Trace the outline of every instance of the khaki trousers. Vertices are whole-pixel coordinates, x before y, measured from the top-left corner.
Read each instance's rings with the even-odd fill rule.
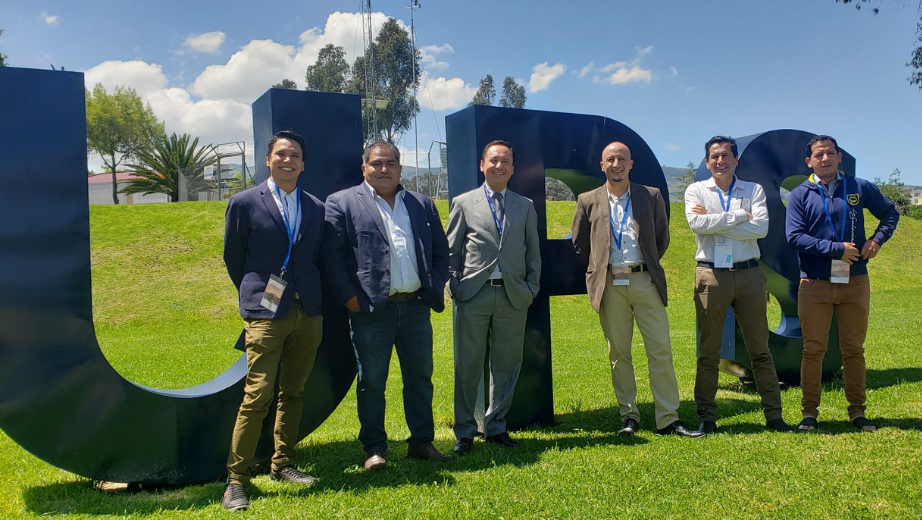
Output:
[[[821,394],[822,361],[826,351],[833,312],[837,320],[839,335],[839,343],[843,364],[845,397],[849,404],[848,413],[850,421],[865,414],[866,388],[866,367],[863,345],[867,332],[870,298],[870,287],[868,275],[851,276],[848,284],[834,284],[826,280],[810,279],[801,279],[798,294],[798,311],[804,344],[801,367],[802,409],[803,417],[817,418]]]
[[[633,336],[633,326],[635,320],[643,338],[647,357],[651,390],[655,406],[656,428],[664,428],[678,420],[679,395],[673,362],[666,309],[648,272],[630,273],[630,286],[613,286],[610,270],[606,277],[606,286],[602,296],[599,314],[600,322],[609,346],[609,355],[613,387],[619,406],[622,419],[632,418],[640,422],[640,416],[635,403],[637,392],[631,349]]]
[[[274,432],[275,451],[271,461],[272,469],[278,470],[286,466],[294,455],[303,409],[303,397],[304,387],[312,368],[318,347],[322,339],[322,316],[307,316],[297,301],[284,317],[273,319],[245,319],[245,338],[248,369],[243,400],[238,412],[227,463],[229,484],[248,485],[250,480],[249,469],[253,461],[264,419],[268,413],[278,382],[278,396]]]

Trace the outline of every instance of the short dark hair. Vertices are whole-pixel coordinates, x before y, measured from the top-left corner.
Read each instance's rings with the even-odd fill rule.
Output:
[[[490,147],[498,145],[503,146],[509,149],[512,157],[512,162],[514,165],[514,157],[515,153],[513,148],[510,143],[504,140],[493,140],[485,145],[482,151],[481,157],[481,161],[483,161],[487,151]]]
[[[817,143],[823,141],[830,141],[838,153],[838,148],[837,141],[833,137],[826,135],[816,135],[807,143],[806,148],[806,157],[812,157],[812,147]]]
[[[715,144],[722,144],[729,143],[734,158],[738,158],[738,149],[736,141],[734,138],[726,136],[713,136],[705,145],[705,161],[707,161],[709,154],[710,147]]]
[[[284,139],[298,143],[301,149],[302,156],[304,155],[305,149],[305,141],[300,135],[291,130],[281,130],[276,132],[268,142],[267,156],[268,158],[271,154],[275,143],[280,139]]]
[[[398,163],[400,162],[400,151],[393,143],[383,140],[379,140],[372,143],[365,148],[362,155],[363,164],[367,164],[372,150],[379,148],[385,148],[391,151],[394,155]]]

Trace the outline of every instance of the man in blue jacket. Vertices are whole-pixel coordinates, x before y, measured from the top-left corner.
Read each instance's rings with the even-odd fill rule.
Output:
[[[801,275],[798,297],[798,313],[802,330],[803,348],[801,371],[802,401],[802,420],[798,427],[800,431],[816,430],[821,391],[822,361],[827,348],[831,320],[834,312],[837,320],[844,373],[845,396],[848,402],[849,421],[861,431],[876,431],[876,425],[865,417],[866,371],[863,344],[867,331],[870,291],[867,267],[868,260],[875,257],[884,243],[891,237],[899,218],[896,207],[883,196],[873,183],[837,171],[842,158],[835,138],[821,134],[810,140],[806,148],[806,162],[814,172],[806,181],[791,192],[787,206],[786,233],[789,244],[798,252]],[[870,239],[865,236],[864,209],[881,221]]]
[[[299,187],[298,180],[304,166],[304,140],[294,132],[280,131],[269,141],[266,163],[270,170],[269,180],[231,197],[227,209],[223,256],[229,276],[238,290],[240,314],[245,322],[245,345],[248,368],[243,400],[237,415],[227,465],[229,475],[222,505],[229,510],[246,509],[249,505],[245,492],[250,480],[249,469],[253,460],[263,423],[278,385],[278,398],[274,432],[275,452],[271,460],[270,478],[306,485],[317,480],[291,466],[303,409],[303,392],[322,338],[322,328],[319,256],[324,224],[322,202]]]
[[[391,143],[378,141],[368,146],[363,153],[363,183],[327,197],[325,211],[330,269],[328,282],[334,299],[348,307],[354,347],[358,364],[357,409],[361,426],[359,437],[366,454],[365,470],[386,468],[387,435],[385,429],[385,389],[392,352],[396,346],[404,387],[403,392],[405,416],[409,431],[407,458],[435,461],[450,460],[434,449],[433,390],[432,331],[430,309],[440,312],[444,309],[444,288],[448,274],[448,244],[438,213],[432,200],[418,193],[405,190],[400,184],[399,150]]]

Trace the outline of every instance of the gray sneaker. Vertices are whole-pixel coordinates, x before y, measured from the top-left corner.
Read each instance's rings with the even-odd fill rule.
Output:
[[[243,486],[238,484],[228,484],[223,495],[223,507],[228,510],[232,511],[241,510],[245,510],[249,507],[249,502],[246,496]]]
[[[309,486],[316,482],[317,478],[300,471],[293,466],[286,466],[277,471],[271,469],[269,475],[271,480],[278,481],[285,481],[302,485]]]

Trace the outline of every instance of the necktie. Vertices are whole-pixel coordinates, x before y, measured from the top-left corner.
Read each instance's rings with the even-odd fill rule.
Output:
[[[498,229],[501,234],[504,223],[504,217],[503,194],[500,192],[495,192],[493,196],[495,203],[494,204],[498,222]]]

